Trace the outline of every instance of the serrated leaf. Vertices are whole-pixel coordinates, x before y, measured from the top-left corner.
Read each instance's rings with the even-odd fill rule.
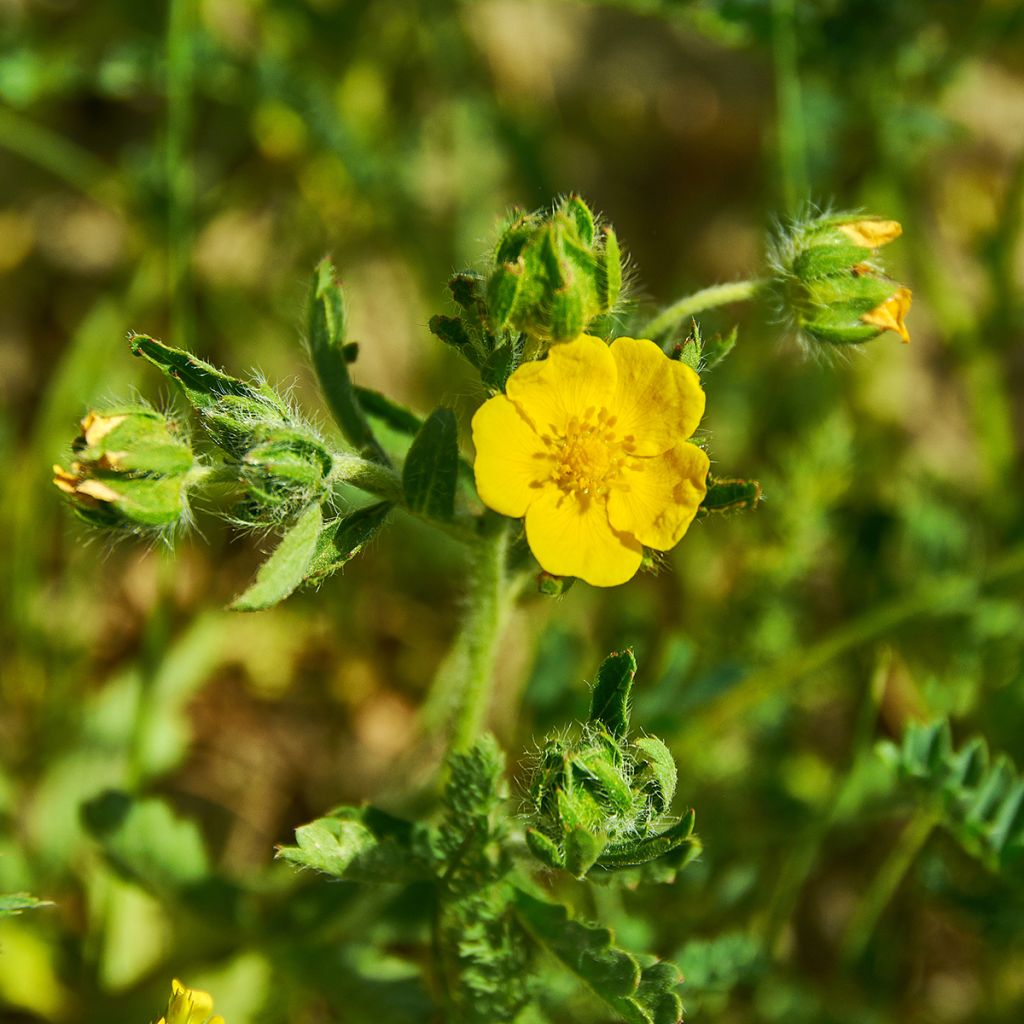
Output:
[[[698,516],[704,516],[711,513],[756,509],[762,498],[762,489],[759,482],[735,479],[728,480],[709,477],[706,494],[698,509]]]
[[[589,721],[603,724],[612,737],[623,738],[628,731],[630,711],[629,707],[631,690],[637,668],[637,664],[632,650],[628,649],[610,654],[601,665],[591,696]]]
[[[349,442],[369,458],[385,464],[389,463],[362,409],[352,383],[345,354],[346,328],[346,312],[344,294],[336,278],[334,267],[328,259],[323,259],[316,269],[310,295],[308,314],[308,331],[311,356],[324,397],[340,429]]]
[[[17,893],[15,894],[0,894],[0,917],[17,915],[24,911],[55,905],[51,902],[39,899],[25,893]]]
[[[451,409],[438,408],[427,419],[413,441],[404,464],[402,478],[406,500],[410,510],[418,514],[449,522],[454,515],[459,458],[456,419]]]
[[[973,737],[958,751],[954,748],[948,720],[941,719],[930,723],[910,723],[900,744],[882,743],[878,749],[889,769],[927,803],[966,850],[995,871],[1019,867],[1024,856],[1024,781],[1013,762],[1003,755],[990,762],[987,745],[981,737]]]
[[[175,890],[204,881],[209,871],[207,855],[197,826],[191,821],[177,817],[165,802],[157,798],[137,799],[123,792],[109,790],[82,806],[82,819],[87,829],[101,844],[108,859],[121,874],[150,888],[160,891]]]
[[[307,567],[303,583],[314,586],[318,585],[353,559],[376,535],[385,523],[393,507],[392,503],[383,502],[358,509],[324,525],[317,538],[314,553]]]
[[[628,1024],[677,1024],[683,1014],[681,1000],[675,989],[683,978],[673,965],[645,955],[634,955],[616,946],[612,932],[606,928],[574,919],[567,907],[540,899],[517,888],[514,894],[515,909],[529,934],[553,954],[582,980]]]
[[[344,880],[368,883],[404,883],[430,878],[429,866],[416,848],[416,825],[402,822],[408,827],[401,830],[390,825],[390,817],[370,809],[340,808],[331,814],[296,829],[296,846],[278,847],[277,856],[296,867],[313,869]]]
[[[322,510],[318,503],[309,506],[283,536],[277,546],[258,571],[255,580],[245,592],[233,601],[230,607],[237,611],[254,611],[269,608],[288,597],[305,579],[316,552],[323,525]]]

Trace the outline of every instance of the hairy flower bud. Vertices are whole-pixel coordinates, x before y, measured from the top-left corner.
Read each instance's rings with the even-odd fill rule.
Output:
[[[898,334],[905,343],[911,340],[904,321],[912,301],[911,290],[889,278],[878,258],[878,249],[896,239],[903,232],[899,222],[841,212],[796,223],[777,238],[770,256],[785,309],[805,341],[835,345],[857,344],[872,340],[888,329]]]
[[[567,341],[581,335],[592,320],[616,307],[622,285],[621,255],[616,235],[610,226],[599,227],[589,207],[579,198],[572,195],[549,212],[516,213],[506,225],[496,246],[495,265],[486,282],[486,301],[491,323],[495,330],[511,328],[543,342]]]
[[[322,497],[332,465],[332,454],[311,434],[295,427],[263,427],[255,431],[254,442],[241,459],[239,474],[247,493],[247,502],[257,518],[285,516]]]
[[[147,407],[137,405],[90,412],[81,422],[81,432],[72,445],[74,456],[68,469],[54,465],[54,484],[68,496],[77,514],[90,523],[108,528],[141,529],[167,529],[178,525],[187,515],[187,486],[194,477],[195,461],[191,447],[175,420]]]

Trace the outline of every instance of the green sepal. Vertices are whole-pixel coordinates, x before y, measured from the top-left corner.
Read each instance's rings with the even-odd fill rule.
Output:
[[[72,451],[79,462],[111,471],[156,476],[172,476],[186,473],[195,465],[192,450],[178,422],[171,417],[142,405],[126,405],[91,412],[83,422],[83,431],[72,444]],[[117,424],[90,443],[88,439],[93,432],[84,427],[106,420]]]
[[[736,344],[738,336],[738,326],[734,326],[726,335],[717,334],[703,345],[701,356],[701,371],[707,371],[716,367],[731,353]]]
[[[584,828],[575,828],[566,833],[563,840],[564,860],[563,868],[578,879],[583,879],[604,851],[607,844],[607,837],[602,833],[596,833]]]
[[[603,293],[604,306],[608,309],[614,308],[620,296],[623,282],[622,259],[617,234],[609,225],[603,228],[604,242],[604,248],[599,265],[600,275],[598,280]]]
[[[595,747],[578,752],[573,759],[574,766],[585,774],[596,786],[601,795],[611,806],[606,810],[612,813],[627,815],[634,809],[634,795],[629,783],[623,776],[619,762],[622,756],[618,750],[613,752]]]
[[[510,375],[515,371],[521,361],[523,353],[523,341],[521,335],[516,335],[515,338],[503,344],[497,348],[489,355],[480,368],[482,382],[493,391],[502,392]]]
[[[699,843],[693,835],[695,816],[692,808],[678,823],[660,834],[637,840],[632,840],[609,845],[598,860],[596,866],[604,870],[617,870],[637,867],[667,856],[683,847],[700,849]],[[677,870],[681,866],[677,861],[674,866]]]
[[[361,508],[324,524],[317,539],[313,556],[308,565],[303,581],[304,585],[317,586],[352,560],[376,535],[385,523],[393,507],[390,502],[382,502]]]
[[[666,813],[671,806],[677,783],[677,767],[675,761],[666,745],[655,736],[642,736],[632,742],[638,770],[633,779],[633,785],[645,788],[650,795],[654,811],[660,813]]]
[[[763,497],[760,482],[736,479],[722,479],[709,476],[706,493],[698,509],[698,516],[704,516],[713,513],[756,509]]]
[[[589,246],[593,245],[595,234],[595,223],[593,215],[586,203],[578,196],[572,195],[564,202],[562,209],[572,220],[575,226],[576,232],[580,240],[584,245]]]
[[[525,830],[525,838],[527,845],[535,857],[548,866],[555,869],[565,869],[565,859],[558,846],[540,831],[532,827]]]
[[[557,576],[543,571],[537,575],[537,587],[540,594],[551,597],[559,597],[566,593],[576,583],[576,577]]]
[[[326,479],[332,467],[332,455],[318,440],[306,432],[290,427],[275,427],[258,431],[252,447],[245,453],[240,466],[240,477],[247,489],[249,501],[257,514],[277,506],[286,508],[298,504],[304,505],[323,498]]]
[[[429,841],[426,827],[402,821],[372,808],[361,809],[342,807],[328,815],[296,829],[296,846],[278,846],[277,857],[296,867],[312,869],[347,881],[382,884],[397,884],[428,880],[432,876],[428,857]]]
[[[793,273],[803,281],[808,281],[843,274],[849,275],[854,267],[862,264],[870,258],[872,250],[855,244],[836,232],[839,239],[826,244],[815,244],[801,251],[793,261]]]
[[[215,443],[230,454],[240,458],[251,441],[253,425],[257,423],[287,423],[292,417],[283,400],[265,383],[250,384],[228,375],[190,354],[144,335],[134,335],[129,339],[132,352],[156,366],[177,385],[198,414],[201,421]]]
[[[591,696],[589,721],[602,724],[613,737],[624,738],[628,732],[630,712],[629,707],[631,691],[637,668],[636,658],[630,648],[610,655],[602,662]]]
[[[585,325],[583,299],[579,289],[563,288],[554,292],[551,298],[549,313],[550,330],[552,341],[556,342],[572,340],[581,334]]]
[[[110,490],[111,498],[100,501],[83,502],[77,495],[71,495],[72,507],[75,515],[86,523],[100,528],[134,530],[138,528],[160,530],[175,527],[181,522],[187,508],[185,477],[142,477],[112,472],[91,472],[88,477]]]
[[[305,510],[283,536],[275,549],[259,569],[253,583],[230,606],[233,611],[254,611],[269,608],[283,600],[302,584],[313,560],[323,523],[321,506],[315,502]]]
[[[454,515],[459,458],[456,420],[453,411],[443,407],[435,410],[426,420],[414,439],[406,458],[402,474],[403,487],[408,508],[414,513],[449,522]]]
[[[488,280],[486,289],[488,316],[492,328],[497,331],[503,330],[508,324],[514,311],[524,279],[524,271],[522,265],[517,263],[503,263],[497,267]]]
[[[308,313],[309,348],[323,395],[339,428],[348,441],[359,451],[375,461],[388,464],[388,459],[376,438],[356,396],[349,372],[345,349],[347,317],[343,291],[336,277],[334,267],[328,258],[317,265],[310,294]]]

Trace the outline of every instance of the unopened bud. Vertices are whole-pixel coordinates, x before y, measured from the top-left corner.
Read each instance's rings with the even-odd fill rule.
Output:
[[[180,523],[187,513],[187,486],[193,474],[195,462],[191,447],[174,420],[143,405],[90,412],[81,422],[81,432],[72,445],[74,458],[67,469],[58,465],[54,467],[54,484],[67,495],[79,516],[95,525],[111,528],[140,529],[168,529]]]
[[[299,429],[280,427],[258,430],[254,444],[241,459],[240,478],[247,490],[247,501],[255,518],[284,516],[321,498],[332,466],[332,455],[314,436]]]
[[[837,213],[798,223],[778,237],[771,256],[785,308],[803,338],[813,342],[838,345],[864,343],[891,329],[906,343],[911,339],[904,321],[912,301],[911,290],[888,277],[876,251],[900,236],[902,229],[897,221]]]
[[[495,251],[495,266],[486,283],[486,301],[492,327],[496,330],[511,328],[543,342],[567,341],[580,335],[595,318],[612,310],[618,301],[622,283],[621,257],[617,239],[610,226],[598,227],[591,211],[580,197],[567,198],[550,212],[518,214],[506,225]]]

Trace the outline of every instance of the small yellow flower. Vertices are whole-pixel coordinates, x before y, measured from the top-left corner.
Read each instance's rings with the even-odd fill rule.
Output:
[[[178,979],[172,981],[172,992],[165,1014],[155,1024],[224,1024],[223,1018],[218,1015],[211,1016],[213,1005],[212,997],[205,991],[188,989]]]
[[[682,362],[670,360],[653,341],[623,337],[608,345],[599,338],[585,335],[552,347],[546,360],[525,363],[508,378],[506,393],[489,399],[473,416],[476,485],[482,501],[495,511],[514,518],[524,517],[528,544],[544,571],[561,576],[576,576],[595,586],[612,586],[628,581],[640,567],[644,546],[663,551],[672,548],[687,530],[705,494],[709,460],[703,450],[687,442],[704,414],[705,398],[696,373]]]

